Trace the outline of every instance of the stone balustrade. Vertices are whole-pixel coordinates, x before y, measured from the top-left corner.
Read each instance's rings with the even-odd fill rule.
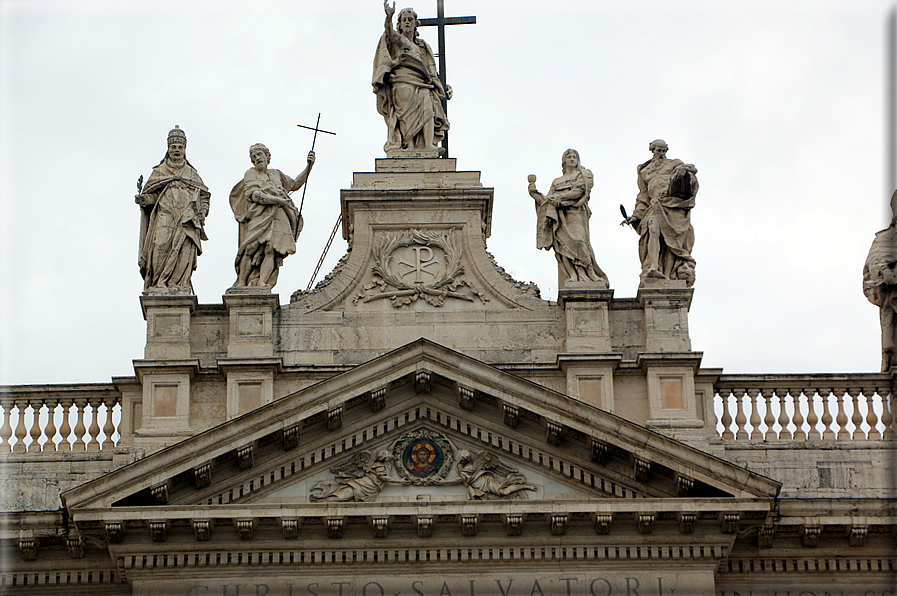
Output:
[[[892,440],[897,438],[897,421],[894,416],[897,402],[891,391],[890,375],[875,373],[837,374],[722,375],[714,384],[713,408],[716,418],[716,428],[724,441],[804,441],[808,440],[841,441]]]
[[[0,389],[0,453],[22,453],[64,451],[96,451],[113,448],[120,439],[119,427],[121,420],[121,396],[112,385],[73,385],[48,387],[26,386]]]

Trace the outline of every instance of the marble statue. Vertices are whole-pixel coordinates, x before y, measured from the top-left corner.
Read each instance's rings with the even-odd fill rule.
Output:
[[[459,450],[458,455],[458,469],[459,477],[447,480],[443,484],[463,483],[467,489],[468,499],[473,500],[526,499],[526,491],[535,491],[536,487],[526,481],[526,478],[515,469],[505,465],[494,455],[485,451],[477,453],[472,453],[467,450]]]
[[[695,166],[676,159],[666,159],[668,145],[662,140],[655,140],[648,146],[654,158],[638,166],[637,171],[639,192],[633,214],[624,220],[623,224],[630,224],[639,235],[639,255],[642,266],[641,279],[660,279],[683,280],[690,288],[695,282],[695,262],[691,255],[694,243],[694,231],[690,221],[690,213],[695,204],[695,196],[698,190]]]
[[[383,7],[386,13],[385,30],[379,41],[374,59],[372,85],[377,97],[377,109],[386,121],[388,133],[384,151],[389,152],[396,149],[443,151],[437,146],[450,126],[442,106],[442,98],[450,99],[452,95],[451,87],[447,85],[444,90],[437,71],[434,56],[428,44],[418,37],[418,25],[417,14],[410,8],[401,9],[398,16],[395,30],[391,20],[395,12],[395,2],[391,7],[386,0]]]
[[[141,219],[138,263],[144,282],[144,293],[160,293],[193,294],[191,276],[196,267],[197,257],[201,252],[201,240],[208,240],[204,230],[204,222],[209,210],[210,193],[197,172],[186,159],[186,134],[176,125],[168,134],[167,143],[168,148],[164,158],[153,170],[144,187],[138,182],[139,193],[134,197],[141,210]]]
[[[383,449],[375,454],[365,451],[329,470],[336,475],[336,482],[318,482],[310,491],[311,501],[346,502],[368,502],[373,501],[387,483],[402,484],[409,485],[411,481],[390,477],[390,463],[392,458],[388,450]]]
[[[529,194],[535,200],[537,216],[537,247],[546,250],[553,249],[561,272],[567,282],[585,282],[602,283],[607,287],[608,279],[596,262],[589,235],[589,220],[591,213],[588,204],[593,183],[593,176],[591,171],[581,166],[578,151],[569,149],[564,152],[562,159],[562,176],[554,180],[547,196],[536,190],[534,174],[529,176]]]
[[[863,271],[863,290],[868,300],[880,308],[880,319],[882,339],[882,359],[881,372],[888,372],[893,365],[897,364],[895,360],[895,345],[897,345],[897,276],[897,190],[891,198],[892,219],[889,227],[877,233],[868,254]]]
[[[279,270],[284,258],[296,252],[296,240],[303,226],[302,216],[288,194],[299,189],[306,181],[315,161],[314,151],[308,154],[306,168],[294,179],[275,169],[268,168],[272,155],[264,144],[256,144],[250,147],[249,154],[253,167],[246,171],[243,178],[230,192],[230,203],[239,226],[239,246],[235,264],[237,279],[233,288],[251,287],[270,288],[276,284]]]

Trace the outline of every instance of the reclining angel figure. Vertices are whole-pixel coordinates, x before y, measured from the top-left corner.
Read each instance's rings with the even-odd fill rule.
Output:
[[[336,482],[319,482],[310,489],[310,496],[312,501],[345,502],[349,501],[362,502],[368,502],[373,501],[387,483],[402,484],[410,484],[410,481],[396,478],[389,476],[391,456],[387,450],[380,450],[376,455],[368,451],[361,452],[348,460],[329,469],[336,477]]]

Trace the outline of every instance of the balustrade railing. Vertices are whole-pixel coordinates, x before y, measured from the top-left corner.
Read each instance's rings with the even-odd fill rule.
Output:
[[[894,415],[897,408],[897,400],[891,393],[891,380],[887,374],[871,373],[867,374],[767,375],[723,375],[714,385],[714,409],[717,431],[724,440],[736,441],[807,440],[843,441],[890,440],[897,438],[897,420]]]
[[[19,396],[12,393],[4,393],[0,398],[0,453],[15,453],[61,451],[97,451],[114,447],[120,439],[121,404],[119,395],[101,391],[94,395],[79,392],[75,395],[67,395],[63,392],[33,392]]]

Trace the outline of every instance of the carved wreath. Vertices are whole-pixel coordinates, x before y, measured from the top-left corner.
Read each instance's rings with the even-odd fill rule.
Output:
[[[364,287],[365,292],[356,297],[354,301],[370,302],[375,300],[389,298],[395,308],[410,304],[420,298],[434,306],[443,306],[445,298],[450,297],[473,302],[473,296],[457,291],[462,287],[468,287],[474,295],[484,302],[489,300],[480,291],[473,288],[467,281],[460,278],[465,269],[461,263],[462,252],[454,229],[444,232],[413,229],[397,235],[387,235],[380,238],[372,252],[375,262],[372,268],[373,274],[373,284]],[[398,248],[413,246],[440,247],[446,254],[445,272],[442,277],[430,283],[408,283],[394,273],[393,254]]]

